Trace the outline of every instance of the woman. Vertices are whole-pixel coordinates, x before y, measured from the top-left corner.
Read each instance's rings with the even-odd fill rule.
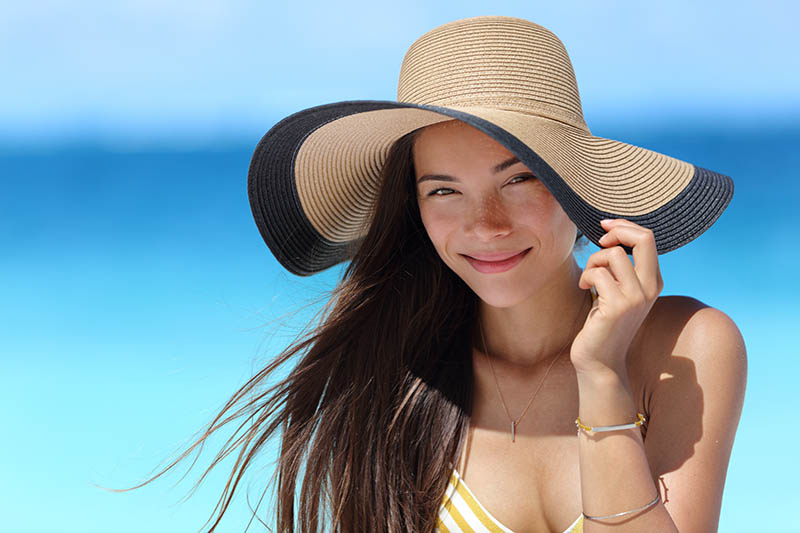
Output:
[[[735,325],[725,314],[689,297],[663,296],[657,256],[695,239],[719,217],[733,195],[730,178],[661,154],[592,135],[584,122],[575,77],[564,46],[548,29],[511,17],[478,17],[448,23],[423,35],[408,51],[401,67],[398,102],[351,101],[310,108],[283,119],[258,144],[251,163],[248,188],[255,221],[274,255],[289,271],[306,276],[346,260],[350,262],[317,327],[243,386],[188,453],[230,420],[246,418],[220,456],[239,448],[238,459],[221,499],[220,518],[246,468],[269,437],[281,431],[277,516],[279,530],[394,531],[715,531],[727,466],[743,399],[746,370],[745,346]],[[581,271],[571,253],[582,233],[600,247]],[[300,359],[286,379],[263,392],[259,387],[280,365]]]
[[[724,314],[685,297],[657,297],[662,287],[652,231],[623,219],[603,221],[602,250],[591,256],[582,272],[571,254],[576,228],[544,185],[519,161],[494,174],[492,170],[515,156],[479,131],[458,121],[429,126],[415,138],[414,152],[419,208],[424,226],[440,257],[479,297],[476,338],[472,352],[474,394],[470,425],[473,431],[460,459],[468,468],[456,470],[448,495],[456,493],[461,482],[460,508],[451,501],[440,515],[440,530],[460,529],[468,521],[513,531],[580,531],[580,512],[633,509],[660,493],[663,506],[605,522],[607,529],[584,523],[584,531],[669,531],[715,531],[725,473],[744,387],[744,351],[737,329]],[[574,432],[570,426],[575,414],[598,425],[634,421],[641,412],[650,420],[648,441],[637,428],[612,432]],[[626,258],[620,244],[633,247],[634,265]],[[587,288],[597,287],[598,297],[592,307]],[[715,391],[715,397],[702,399],[702,389]]]

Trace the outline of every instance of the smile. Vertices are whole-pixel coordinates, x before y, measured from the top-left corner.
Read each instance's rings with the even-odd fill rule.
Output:
[[[520,262],[530,250],[529,248],[512,255],[504,254],[488,254],[475,257],[462,254],[467,260],[478,272],[485,273],[498,273],[508,271]]]

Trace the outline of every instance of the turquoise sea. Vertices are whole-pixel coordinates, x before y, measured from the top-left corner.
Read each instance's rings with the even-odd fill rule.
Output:
[[[89,138],[40,147],[0,148],[0,410],[3,419],[0,443],[0,530],[11,533],[76,532],[197,531],[212,512],[231,462],[226,460],[189,501],[179,503],[202,470],[197,467],[177,486],[184,467],[140,490],[116,495],[94,486],[124,487],[135,483],[188,442],[235,390],[272,354],[283,348],[319,305],[339,274],[336,268],[313,278],[297,278],[283,271],[269,253],[251,219],[245,185],[250,155],[258,139],[220,139],[193,150],[164,147],[122,150]],[[666,294],[688,294],[724,311],[739,325],[748,347],[749,371],[746,400],[728,472],[720,523],[722,532],[800,531],[786,512],[800,501],[796,447],[800,434],[794,394],[800,372],[800,346],[795,335],[800,320],[794,284],[800,258],[795,238],[800,192],[800,127],[793,123],[715,123],[676,121],[631,129],[624,124],[594,124],[593,133],[653,149],[733,177],[736,189],[732,203],[713,227],[693,243],[660,257]],[[254,506],[270,476],[273,457],[265,454],[225,518],[221,531],[244,531],[250,518],[245,490]],[[210,446],[198,464],[205,467],[217,450]],[[271,519],[266,498],[259,515]],[[249,530],[264,530],[256,521]]]

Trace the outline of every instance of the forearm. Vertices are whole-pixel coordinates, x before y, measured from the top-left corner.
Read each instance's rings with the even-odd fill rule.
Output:
[[[590,516],[608,515],[641,507],[654,499],[657,494],[657,488],[651,475],[640,428],[598,433],[580,431],[578,437],[583,513]],[[622,424],[636,420],[637,413],[626,377],[620,378],[618,373],[609,371],[601,374],[578,374],[579,395],[580,401],[579,416],[583,424],[591,426],[602,426]],[[678,530],[663,504],[662,501],[640,512],[606,520],[585,519],[583,529],[585,533],[612,531],[616,533],[630,532],[670,532]]]

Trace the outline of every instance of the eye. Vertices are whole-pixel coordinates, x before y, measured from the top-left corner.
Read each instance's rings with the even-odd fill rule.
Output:
[[[531,179],[536,179],[536,177],[531,174],[525,174],[521,175],[515,176],[508,181],[509,184],[519,183],[530,180]]]
[[[449,188],[437,188],[428,193],[428,196],[444,196],[449,195],[455,192],[453,189]]]

